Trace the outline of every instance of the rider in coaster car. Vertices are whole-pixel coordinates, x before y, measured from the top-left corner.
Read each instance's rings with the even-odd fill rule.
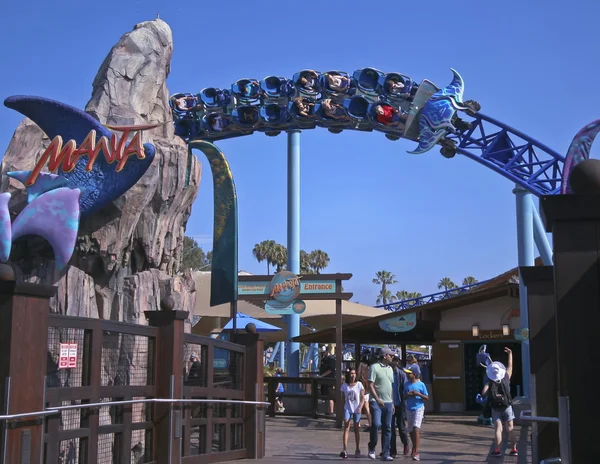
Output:
[[[308,99],[303,97],[298,97],[293,100],[298,110],[298,114],[301,116],[308,117],[314,107],[314,103]]]
[[[344,109],[338,104],[334,102],[330,99],[326,99],[322,101],[322,106],[326,117],[336,120],[345,119],[346,115]]]
[[[375,106],[374,110],[376,115],[376,120],[380,123],[386,125],[391,125],[395,123],[402,122],[406,122],[407,116],[388,104],[383,103]]]
[[[350,80],[349,78],[338,74],[325,73],[325,75],[329,89],[335,92],[343,92],[349,88]]]
[[[309,70],[302,75],[298,81],[298,84],[302,86],[306,89],[310,91],[316,91],[315,87],[317,80],[318,75],[316,71],[312,70]]]
[[[217,115],[210,119],[210,125],[213,131],[217,131],[220,132],[224,130],[224,129],[227,125],[227,121],[224,120],[221,116]]]
[[[178,110],[184,111],[188,111],[192,109],[196,106],[196,98],[191,96],[182,96],[182,97],[175,99],[175,103]]]
[[[389,94],[398,94],[404,91],[405,87],[405,85],[401,82],[397,80],[392,79],[388,80],[386,87],[388,88],[386,89]]]

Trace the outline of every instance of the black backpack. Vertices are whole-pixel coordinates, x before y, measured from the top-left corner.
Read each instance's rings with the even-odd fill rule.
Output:
[[[509,407],[512,403],[512,399],[510,393],[510,388],[506,377],[499,382],[490,381],[489,386],[489,390],[488,395],[490,403],[491,408],[499,410],[503,410]]]

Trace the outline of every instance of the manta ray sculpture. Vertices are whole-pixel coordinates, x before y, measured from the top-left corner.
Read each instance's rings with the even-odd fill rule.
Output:
[[[561,194],[568,194],[573,193],[570,186],[569,177],[572,170],[577,164],[589,158],[591,147],[596,137],[600,131],[600,120],[596,120],[587,125],[578,132],[573,139],[571,144],[568,150],[564,165],[561,188]]]
[[[5,106],[18,111],[32,120],[53,140],[45,154],[49,154],[50,165],[63,155],[66,160],[58,169],[58,175],[40,171],[38,167],[33,171],[16,171],[6,173],[26,186],[28,204],[11,224],[9,208],[10,193],[0,193],[0,261],[5,262],[9,259],[13,241],[26,235],[37,235],[47,240],[54,250],[56,269],[61,270],[66,266],[73,253],[77,239],[80,217],[96,212],[119,197],[132,187],[146,172],[155,157],[155,147],[151,144],[136,145],[135,150],[138,154],[137,162],[127,163],[127,157],[133,145],[139,143],[140,136],[135,134],[129,144],[125,146],[125,136],[131,132],[127,128],[121,140],[92,116],[71,106],[45,98],[29,96],[11,96],[4,101]],[[93,156],[91,160],[81,157],[83,153],[99,155],[101,150],[93,150],[98,146],[104,147],[104,156]],[[150,129],[158,125],[135,126],[132,130]],[[62,149],[62,140],[68,140],[67,144]],[[54,151],[49,151],[54,142]]]
[[[46,178],[43,185],[36,187],[38,183],[28,188],[32,191],[28,193],[31,201],[39,192],[61,187],[77,188],[81,191],[80,202],[80,213],[84,216],[99,210],[119,197],[135,185],[151,165],[155,155],[155,146],[149,143],[143,144],[145,157],[125,164],[119,173],[116,169],[116,165],[108,162],[104,156],[97,156],[91,170],[87,171],[88,160],[80,156],[73,170],[66,172],[60,167],[56,177]],[[96,134],[96,145],[103,136],[109,139],[113,136],[111,131],[90,115],[78,109],[60,102],[36,96],[10,96],[4,102],[5,106],[20,112],[38,125],[51,140],[60,135],[63,140],[73,140],[79,147],[93,129]],[[6,174],[21,181],[31,175],[31,171],[19,171]],[[147,129],[155,126],[142,126]]]
[[[469,108],[463,105],[463,99],[464,83],[462,78],[458,72],[451,68],[451,70],[454,76],[452,82],[446,87],[434,93],[423,107],[419,120],[419,145],[415,150],[407,152],[411,154],[421,154],[428,151],[450,132],[455,134],[456,130],[453,124],[452,120],[457,110],[468,110]]]

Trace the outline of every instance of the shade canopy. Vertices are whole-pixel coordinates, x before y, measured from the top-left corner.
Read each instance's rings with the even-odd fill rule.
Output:
[[[255,324],[257,333],[280,331],[283,329],[254,318],[243,313],[238,312],[236,318],[236,329],[243,329],[250,323]],[[233,330],[234,326],[233,325],[234,319],[232,319],[222,328],[225,330]]]

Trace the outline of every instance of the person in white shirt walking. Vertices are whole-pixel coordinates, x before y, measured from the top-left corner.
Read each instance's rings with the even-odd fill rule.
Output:
[[[343,450],[339,456],[345,459],[348,458],[347,448],[350,426],[352,422],[354,425],[355,440],[356,444],[355,456],[360,458],[360,425],[361,411],[363,407],[365,399],[365,389],[361,382],[357,380],[357,374],[355,369],[350,369],[345,375],[345,383],[340,387],[345,396],[344,413],[343,446]]]

